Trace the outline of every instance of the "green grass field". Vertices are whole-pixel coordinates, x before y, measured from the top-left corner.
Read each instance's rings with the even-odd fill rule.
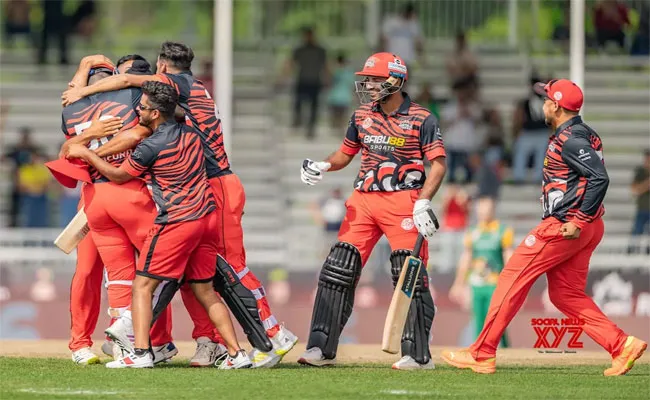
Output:
[[[387,364],[348,364],[322,369],[306,368],[293,363],[283,363],[277,369],[257,370],[222,371],[214,369],[190,369],[184,361],[176,361],[151,370],[108,370],[102,365],[79,367],[65,359],[45,358],[20,358],[0,357],[1,399],[187,399],[328,399],[471,398],[582,399],[642,399],[650,396],[650,364],[638,364],[627,376],[607,378],[602,376],[602,365],[523,366],[511,365],[499,368],[495,375],[481,375],[453,369],[439,363],[435,370],[416,372],[392,371]]]

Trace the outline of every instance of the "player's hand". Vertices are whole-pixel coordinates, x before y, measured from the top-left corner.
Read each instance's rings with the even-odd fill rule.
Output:
[[[96,139],[108,136],[117,134],[123,125],[122,120],[118,117],[110,117],[108,118],[104,118],[101,120],[98,118],[93,119],[90,126],[83,131],[83,135],[93,139]]]
[[[61,97],[62,101],[62,104],[64,107],[69,105],[83,98],[83,96],[81,92],[81,88],[71,87],[65,91],[62,95]]]
[[[418,232],[424,236],[427,239],[431,238],[439,228],[439,223],[431,207],[430,200],[424,199],[420,199],[415,202],[413,213],[413,220]]]
[[[305,159],[302,164],[301,171],[301,181],[309,185],[314,185],[321,181],[323,177],[323,173],[331,168],[331,164],[327,162],[317,162],[309,159]]]
[[[69,145],[66,153],[65,156],[67,159],[83,159],[85,154],[89,151],[87,147],[83,145],[79,144],[72,144],[70,145]]]
[[[560,232],[564,238],[569,239],[575,239],[579,238],[581,230],[579,227],[572,222],[567,222],[562,225],[560,229]]]
[[[93,55],[85,56],[82,60],[82,62],[84,62],[92,66],[94,66],[105,63],[108,64],[112,64],[111,60],[105,56],[100,54],[95,54],[97,55]]]

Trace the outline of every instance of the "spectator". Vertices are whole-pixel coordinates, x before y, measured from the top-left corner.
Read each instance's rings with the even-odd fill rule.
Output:
[[[198,78],[204,85],[210,95],[214,98],[214,94],[213,92],[214,88],[213,71],[213,64],[211,60],[207,59],[203,63],[203,69],[202,73]]]
[[[328,253],[331,247],[337,240],[338,233],[344,218],[346,212],[345,201],[340,188],[335,188],[325,197],[319,202],[312,205],[312,213],[315,220],[323,229],[325,252]]]
[[[430,82],[424,82],[423,85],[422,90],[416,99],[417,103],[425,107],[440,121],[440,114],[441,108],[445,101],[445,100],[437,98],[432,90],[432,86]]]
[[[648,56],[650,53],[650,10],[646,2],[642,2],[639,6],[638,10],[640,17],[638,28],[633,40],[632,45],[629,53],[634,56]]]
[[[21,213],[20,191],[18,181],[18,172],[21,167],[31,162],[31,154],[38,151],[37,147],[32,143],[31,136],[31,128],[24,127],[19,129],[20,140],[19,144],[7,152],[3,158],[10,161],[12,165],[11,178],[11,189],[10,216],[9,227],[18,227],[18,220]]]
[[[417,16],[414,4],[409,1],[404,7],[401,15],[388,17],[383,21],[380,47],[385,51],[400,56],[409,68],[409,81],[412,81],[412,67],[419,58],[420,63],[424,63],[423,57],[423,38],[421,28]]]
[[[505,136],[500,114],[496,108],[488,108],[483,111],[486,126],[486,136],[484,157],[486,165],[492,165],[502,160],[503,160],[505,149],[505,142],[504,138]]]
[[[636,214],[634,220],[634,224],[632,229],[633,243],[628,252],[639,252],[639,243],[642,235],[650,233],[650,149],[646,149],[644,153],[644,164],[635,168],[634,177],[631,187],[632,194],[636,197]],[[650,244],[646,248],[646,253],[650,253]]]
[[[570,14],[570,8],[565,8],[563,11],[564,20],[563,20],[562,24],[556,26],[553,31],[552,38],[553,42],[559,45],[562,49],[566,51],[569,49],[570,37],[570,23],[571,19]]]
[[[17,35],[25,35],[29,37],[30,41],[33,39],[31,35],[30,12],[30,5],[28,0],[10,0],[5,2],[5,39],[8,47],[13,47],[14,41],[14,37]]]
[[[448,272],[453,270],[460,255],[462,250],[462,239],[463,233],[468,224],[469,210],[469,195],[461,186],[454,184],[450,184],[445,192],[442,202],[441,209],[442,224],[441,229],[441,259],[439,267],[441,273]]]
[[[474,91],[478,84],[478,64],[476,56],[470,50],[467,45],[466,37],[464,32],[459,32],[456,37],[455,42],[455,49],[447,58],[446,65],[449,81],[452,87],[456,87],[460,85],[469,85]]]
[[[48,203],[47,194],[50,184],[50,174],[48,170],[44,165],[45,160],[38,152],[34,151],[30,153],[30,159],[28,163],[22,165],[18,170],[18,185],[20,193],[20,207],[22,214],[22,221],[21,225],[25,227],[47,227],[49,223]]]
[[[315,126],[317,121],[318,103],[320,93],[325,82],[329,79],[327,65],[327,57],[325,49],[317,43],[313,29],[308,26],[302,30],[303,36],[303,43],[294,49],[292,57],[287,63],[285,67],[285,76],[288,76],[293,69],[297,69],[297,77],[294,98],[294,117],[293,126],[297,128],[301,126],[302,114],[301,112],[302,104],[306,101],[310,103],[310,116],[307,128],[307,138],[311,140],[315,137]]]
[[[73,189],[65,187],[62,188],[61,195],[59,199],[59,226],[64,227],[74,218],[77,212],[77,207],[80,199],[81,189],[81,185],[79,185]]]
[[[82,0],[70,20],[70,25],[75,32],[89,40],[91,39],[97,26],[96,15],[96,5],[94,0]]]
[[[549,140],[549,129],[545,122],[543,111],[543,99],[534,92],[533,88],[535,83],[540,80],[534,75],[530,79],[530,90],[527,98],[520,101],[516,104],[513,116],[512,131],[512,135],[514,142],[513,169],[513,178],[516,183],[522,183],[526,181],[527,170],[529,159],[532,155],[534,168],[535,182],[541,182],[542,178],[542,171],[544,164],[544,159]]]
[[[447,152],[447,159],[449,182],[455,182],[466,183],[472,181],[472,170],[469,164],[469,156],[482,149],[484,135],[481,105],[473,99],[473,88],[471,82],[466,81],[457,84],[455,88],[455,99],[444,106],[441,112],[441,124]],[[463,168],[465,175],[463,180],[456,179],[457,168]]]
[[[471,156],[471,163],[476,175],[477,189],[476,198],[489,198],[497,201],[499,197],[502,180],[502,173],[503,163],[501,159],[488,159],[487,152],[485,157],[475,154]]]
[[[345,128],[349,117],[348,113],[353,99],[353,93],[355,77],[354,72],[350,67],[347,59],[344,54],[337,55],[337,64],[332,76],[332,83],[327,100],[331,115],[331,125],[338,130]]]
[[[622,50],[625,45],[625,35],[624,30],[630,23],[628,16],[628,10],[625,5],[616,0],[603,0],[596,5],[594,12],[594,21],[597,43],[600,48],[604,48],[607,42],[615,42]]]
[[[68,50],[67,46],[68,36],[68,29],[66,17],[64,14],[63,0],[42,0],[43,14],[43,24],[41,34],[41,39],[38,50],[38,64],[45,64],[47,61],[48,42],[52,35],[57,36],[59,51],[59,63],[62,65],[68,65]]]

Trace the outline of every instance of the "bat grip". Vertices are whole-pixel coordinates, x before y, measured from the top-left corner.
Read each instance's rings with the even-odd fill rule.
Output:
[[[414,248],[413,252],[413,256],[418,257],[421,250],[422,245],[424,240],[424,238],[422,234],[418,234],[416,242]]]

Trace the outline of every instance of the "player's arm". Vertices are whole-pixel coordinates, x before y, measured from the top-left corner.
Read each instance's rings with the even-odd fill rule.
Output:
[[[124,89],[130,87],[141,87],[144,82],[149,81],[164,81],[162,76],[158,75],[146,75],[124,74],[117,74],[101,80],[92,85],[81,88],[71,88],[65,91],[62,96],[62,104],[66,106],[77,101],[82,98],[98,93],[106,92]]]
[[[422,124],[420,128],[420,144],[423,155],[430,161],[431,165],[429,173],[421,190],[419,199],[431,200],[438,191],[443,181],[446,171],[446,155],[443,144],[440,128],[437,120],[434,115],[429,115]]]
[[[590,143],[586,138],[572,136],[563,144],[561,157],[567,164],[571,168],[587,181],[583,197],[583,201],[580,209],[570,221],[579,228],[583,227],[594,220],[603,201],[609,185],[609,178],[603,161],[601,157],[592,147]]]
[[[121,153],[127,150],[135,148],[140,142],[151,135],[152,131],[148,128],[142,125],[138,125],[133,128],[120,133],[105,144],[95,150],[95,153],[100,157],[105,157],[107,156]]]
[[[358,129],[355,120],[355,113],[351,116],[344,140],[340,148],[328,156],[324,161],[331,164],[329,171],[336,171],[345,168],[352,160],[359,150],[361,146]]]
[[[459,303],[461,302],[463,293],[462,293],[468,273],[471,267],[472,257],[472,244],[470,232],[466,232],[464,240],[464,249],[458,262],[456,274],[454,282],[450,290],[450,295],[451,299]]]
[[[70,146],[67,158],[78,158],[82,159],[95,168],[104,176],[113,182],[120,184],[128,182],[135,177],[124,169],[116,167],[105,161],[92,151],[86,147],[78,144]]]
[[[92,55],[84,57],[81,61],[78,68],[69,85],[71,87],[81,88],[87,86],[88,75],[93,66],[101,64],[112,64],[111,60],[103,55]]]
[[[501,242],[502,248],[502,254],[503,262],[506,264],[514,252],[513,246],[514,238],[514,232],[512,228],[508,227],[505,231],[502,238]]]

